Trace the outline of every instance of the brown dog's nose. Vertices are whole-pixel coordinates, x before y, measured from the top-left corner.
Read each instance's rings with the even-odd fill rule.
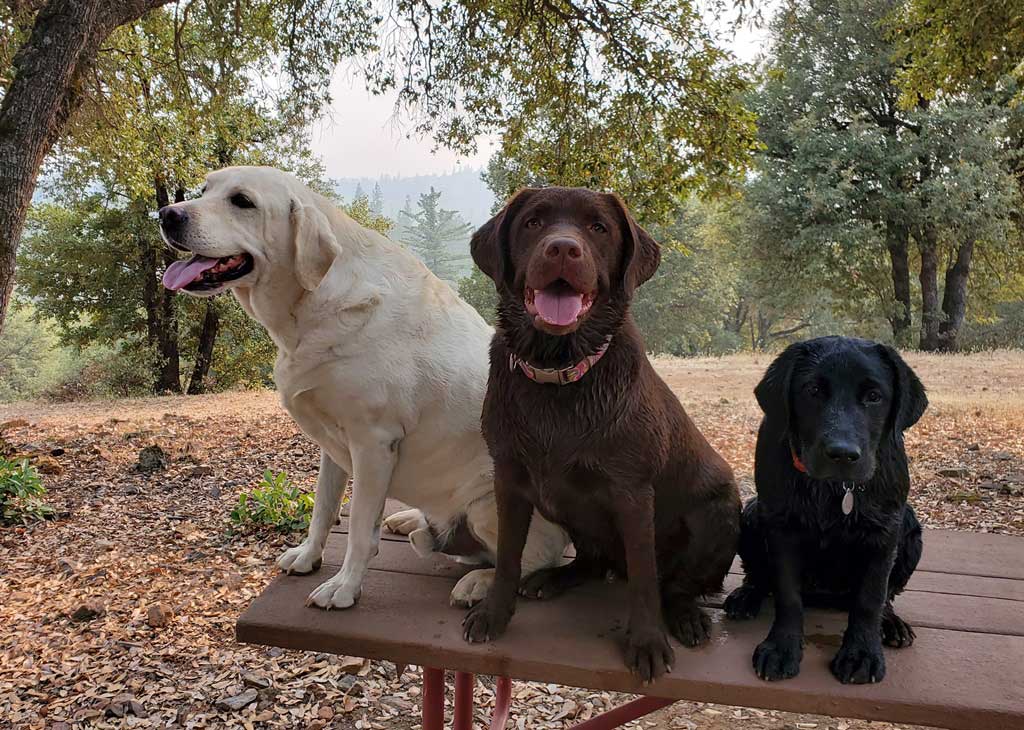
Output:
[[[570,238],[554,238],[546,244],[544,253],[546,257],[551,258],[568,257],[566,258],[577,259],[582,256],[582,248],[577,240]]]

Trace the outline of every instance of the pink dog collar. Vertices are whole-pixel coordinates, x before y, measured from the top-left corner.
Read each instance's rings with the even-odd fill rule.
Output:
[[[540,368],[531,365],[514,353],[509,353],[509,367],[512,372],[518,367],[526,377],[538,383],[564,385],[581,380],[592,367],[600,360],[607,350],[612,339],[610,335],[602,347],[594,354],[569,367],[560,369],[550,368]]]

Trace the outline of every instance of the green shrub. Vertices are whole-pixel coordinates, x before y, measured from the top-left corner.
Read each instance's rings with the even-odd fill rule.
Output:
[[[239,495],[238,502],[230,516],[233,523],[244,529],[274,528],[282,532],[298,531],[307,529],[311,518],[314,501],[314,494],[300,491],[288,478],[286,472],[274,473],[267,469],[259,486],[250,492]]]
[[[6,525],[17,524],[26,524],[31,521],[51,518],[54,513],[53,508],[44,503],[42,499],[46,492],[35,469],[31,467],[27,459],[12,461],[0,457],[0,524]]]

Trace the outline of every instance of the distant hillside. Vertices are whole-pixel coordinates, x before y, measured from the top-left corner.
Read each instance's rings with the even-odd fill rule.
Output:
[[[466,221],[477,227],[491,217],[491,209],[494,203],[494,196],[481,179],[481,169],[465,169],[442,175],[422,175],[406,177],[356,178],[337,178],[335,190],[346,200],[352,200],[359,185],[368,196],[372,196],[374,185],[380,183],[384,201],[383,214],[397,221],[398,213],[403,207],[407,197],[411,199],[413,210],[420,194],[429,192],[431,186],[442,192],[441,203],[444,208],[457,210]]]

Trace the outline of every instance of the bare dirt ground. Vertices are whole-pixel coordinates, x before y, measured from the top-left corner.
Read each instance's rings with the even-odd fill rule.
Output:
[[[203,397],[175,397],[57,405],[25,403],[0,406],[0,423],[14,421],[1,434],[18,452],[38,454],[59,520],[0,531],[0,728],[142,727],[417,728],[419,671],[412,667],[399,678],[392,664],[237,645],[233,639],[233,621],[274,575],[273,562],[288,536],[233,534],[228,515],[240,492],[253,487],[264,469],[285,470],[299,485],[313,485],[318,449],[301,435],[271,393],[232,393]],[[909,360],[929,389],[932,407],[907,438],[913,481],[912,500],[927,526],[1024,535],[1024,352],[965,356],[911,356]],[[721,359],[658,360],[656,364],[710,440],[733,465],[746,495],[751,493],[753,446],[760,415],[751,393],[770,358],[739,356]],[[680,703],[633,726],[654,728],[860,730],[891,725],[694,703]],[[517,728],[562,728],[622,701],[623,697],[550,685],[520,683],[513,706],[513,723]],[[149,476],[133,471],[140,449],[156,443],[170,455],[166,469]],[[219,702],[254,689],[256,699],[237,710]],[[481,723],[491,694],[480,686]]]

